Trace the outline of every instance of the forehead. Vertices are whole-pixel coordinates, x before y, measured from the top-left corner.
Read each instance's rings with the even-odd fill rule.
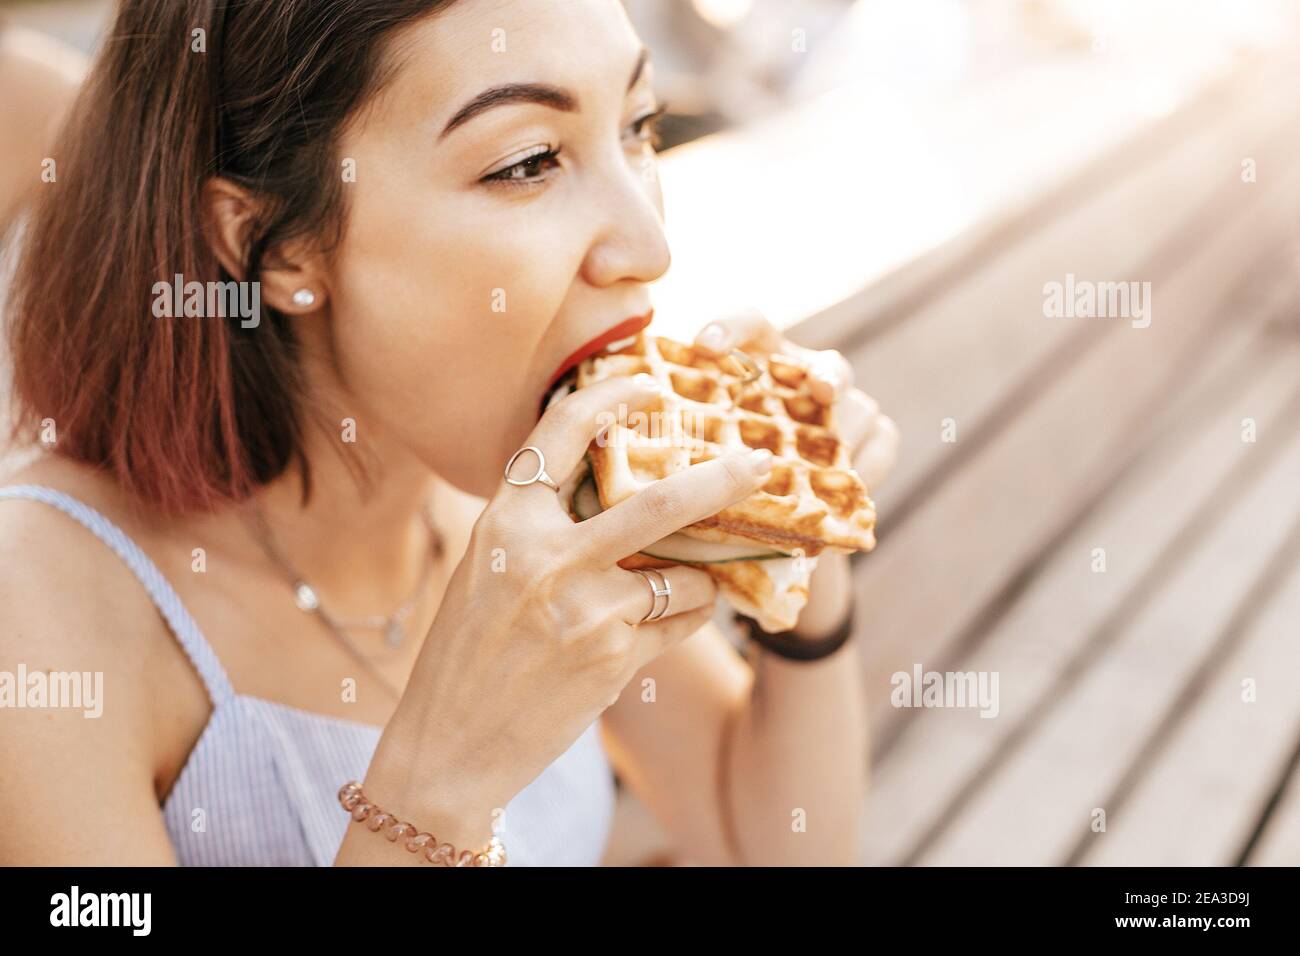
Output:
[[[447,118],[463,103],[487,87],[507,83],[540,82],[569,88],[583,103],[592,96],[611,96],[621,102],[641,44],[619,0],[457,0],[443,12],[411,26],[395,42],[391,51],[396,66],[386,96],[394,103],[418,104],[422,112]]]

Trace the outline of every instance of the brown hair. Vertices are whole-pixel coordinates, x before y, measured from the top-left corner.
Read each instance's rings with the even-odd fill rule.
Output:
[[[280,242],[302,236],[337,237],[345,215],[336,140],[344,125],[391,75],[390,40],[394,30],[448,7],[455,0],[122,0],[112,28],[71,113],[56,149],[57,181],[44,186],[24,238],[12,294],[9,345],[14,366],[15,440],[30,439],[43,419],[55,421],[57,453],[107,469],[130,494],[167,512],[206,509],[243,498],[298,460],[309,495],[297,340],[286,316],[268,307],[254,328],[228,318],[156,318],[152,309],[154,284],[180,274],[187,281],[257,281],[264,262]],[[216,174],[246,188],[260,200],[257,220],[245,236],[243,276],[227,275],[204,238],[202,207],[203,184]]]

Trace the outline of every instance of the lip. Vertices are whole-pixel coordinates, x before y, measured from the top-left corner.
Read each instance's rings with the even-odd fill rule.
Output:
[[[651,324],[654,313],[652,309],[643,315],[629,318],[608,329],[575,350],[558,368],[548,381],[544,392],[548,392],[561,378],[585,359],[597,353],[613,342],[636,335]]]

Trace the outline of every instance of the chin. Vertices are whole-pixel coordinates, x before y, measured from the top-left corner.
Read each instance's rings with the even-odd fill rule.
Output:
[[[497,421],[494,427],[486,422],[476,429],[468,429],[456,437],[449,440],[450,447],[442,446],[437,449],[437,455],[424,457],[440,478],[466,493],[481,498],[490,498],[495,495],[502,479],[505,466],[512,454],[527,443],[530,435],[536,425],[536,411],[521,410],[507,421]],[[487,440],[487,435],[497,435],[496,440]]]
[[[466,493],[484,499],[490,499],[496,492],[501,476],[501,472],[497,471],[489,475],[485,474],[478,476],[477,480],[466,486],[456,486]]]
[[[442,462],[442,467],[434,466],[438,476],[466,494],[488,499],[495,494],[502,477],[505,464],[512,452],[500,452],[496,444],[477,443],[464,446],[463,453],[452,460]]]
[[[443,457],[429,461],[429,465],[439,478],[464,493],[478,497],[489,498],[495,493],[505,458],[499,467],[490,459],[495,457],[491,449],[482,445],[467,447],[462,454],[452,457]]]

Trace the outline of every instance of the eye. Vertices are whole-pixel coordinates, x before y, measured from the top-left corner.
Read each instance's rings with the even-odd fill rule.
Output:
[[[524,185],[545,182],[545,173],[557,167],[561,149],[538,145],[533,151],[511,164],[495,172],[489,174],[481,180],[485,183],[503,183],[513,185]]]
[[[661,105],[655,110],[640,117],[631,124],[628,131],[635,140],[644,143],[649,143],[653,149],[658,150],[662,144],[662,139],[660,133],[660,126],[669,109],[666,103]]]

